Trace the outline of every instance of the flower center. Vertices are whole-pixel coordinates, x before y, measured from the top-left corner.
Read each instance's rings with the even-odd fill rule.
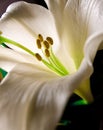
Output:
[[[45,41],[43,37],[41,34],[39,34],[37,40],[36,41],[38,49],[39,49],[43,52],[42,53],[46,60],[43,59],[40,54],[36,53],[36,58],[40,61],[41,61],[47,66],[54,71],[60,75],[63,76],[68,74],[68,72],[61,62],[59,60],[55,55],[53,51],[52,46],[54,43],[52,38],[50,37],[46,37]]]
[[[38,34],[36,41],[37,48],[41,51],[43,56],[42,56],[38,53],[36,53],[30,50],[21,44],[5,37],[1,36],[2,32],[0,34],[0,45],[4,46],[6,45],[5,43],[11,44],[20,48],[30,54],[36,57],[38,61],[40,61],[44,64],[50,69],[61,76],[64,76],[69,74],[69,72],[67,70],[59,60],[54,53],[52,47],[54,43],[52,38],[50,37],[46,37],[46,38],[45,40],[41,34]]]

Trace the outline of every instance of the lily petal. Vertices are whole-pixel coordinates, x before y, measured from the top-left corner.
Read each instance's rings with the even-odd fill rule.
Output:
[[[45,74],[45,81],[48,77],[49,75],[48,73],[46,77],[46,73],[44,72],[41,73],[40,69],[36,69],[31,66],[32,67],[26,67],[25,65],[21,65],[16,68],[20,67],[20,68],[16,73],[15,71],[8,74],[6,78],[4,79],[0,85],[0,98],[2,103],[0,105],[0,115],[1,113],[0,122],[0,128],[4,130],[24,130],[28,129],[30,130],[34,129],[34,128],[38,130],[46,126],[43,125],[46,120],[47,122],[45,115],[45,108],[42,112],[42,103],[41,101],[39,105],[39,100],[37,104],[37,102],[38,92],[40,88],[42,88],[44,80],[43,78]],[[42,117],[40,116],[43,116],[39,113],[41,113],[44,112],[44,116]],[[25,68],[26,72],[22,69]],[[52,115],[47,115],[47,117],[50,116]],[[43,95],[46,96],[46,93]],[[31,73],[35,71],[35,73]],[[42,76],[42,80],[41,78],[40,76]],[[49,96],[48,94],[47,97]],[[39,121],[40,118],[40,123]],[[32,75],[32,79],[31,77]],[[22,79],[22,83],[21,81]],[[41,98],[40,100],[42,100]],[[51,104],[50,106],[52,106]],[[33,117],[32,115],[33,113]],[[39,118],[38,116],[39,114]],[[32,122],[33,121],[35,122]]]
[[[87,13],[86,18],[87,16],[88,28],[88,35],[92,35],[94,32],[101,31],[99,30],[103,31],[103,29],[101,27],[103,24],[103,9],[102,11],[103,4],[103,0],[99,1],[100,0],[90,0],[86,2],[84,2],[84,6],[87,5],[85,8],[85,9]]]
[[[96,32],[97,31],[102,30],[100,29],[101,27],[103,22],[102,13],[102,7],[103,1],[95,0],[76,0],[68,0],[64,12],[64,29],[62,37],[62,43],[64,47],[65,48],[67,49],[69,53],[67,54],[69,55],[73,58],[77,68],[79,67],[82,59],[84,55],[83,49],[84,47],[84,45],[89,36]]]
[[[32,130],[34,129],[39,130],[43,130],[47,129],[52,130],[56,127],[57,122],[59,121],[67,101],[70,97],[74,90],[75,89],[80,85],[82,81],[84,81],[89,78],[92,72],[92,66],[87,63],[84,59],[79,69],[75,74],[67,76],[61,77],[52,72],[48,71],[38,66],[38,65],[26,63],[20,63],[16,64],[13,68],[0,83],[0,128],[4,130]],[[10,59],[9,57],[9,62],[11,62],[12,58]],[[6,57],[7,56],[8,57],[7,52],[5,56]],[[6,60],[5,63],[7,62]]]
[[[89,64],[92,64],[94,60],[96,54],[98,50],[102,50],[103,48],[103,31],[98,31],[100,32],[96,32],[90,37],[89,37],[85,45],[84,50],[85,58],[87,59],[89,60],[87,60]]]
[[[20,64],[16,66],[14,70],[7,75],[5,79],[1,82],[0,87],[0,115],[0,128],[4,130],[34,130],[32,129],[41,130],[49,129],[51,130],[55,128],[56,127],[56,123],[58,122],[63,111],[66,103],[68,99],[72,93],[74,88],[81,82],[81,75],[84,79],[83,73],[77,76],[77,74],[74,76],[65,77],[61,78],[57,77],[55,74],[42,71],[36,66],[35,67],[23,64]]]
[[[9,49],[4,48],[0,47],[0,68],[2,68],[7,71],[7,72],[10,71],[15,66],[15,64],[19,63],[19,62],[22,62],[25,60],[20,54],[16,54],[15,52]],[[10,59],[12,59],[10,60]],[[17,56],[17,57],[16,56]],[[15,57],[16,57],[16,58]]]
[[[41,34],[45,37],[49,36],[53,37],[54,41],[58,44],[58,37],[56,32],[55,25],[53,20],[52,15],[49,11],[49,10],[39,5],[34,4],[30,4],[22,1],[23,2],[18,2],[11,4],[8,8],[6,12],[2,17],[0,21],[0,30],[4,32],[3,33],[2,35],[15,41],[15,40],[20,43],[26,47],[27,47],[33,51],[37,51],[35,41],[37,39],[37,35],[40,34]],[[12,48],[19,49],[15,47],[13,45]]]
[[[46,3],[48,8],[52,11],[55,10],[53,11],[58,12],[56,11],[58,7],[59,11],[65,8],[66,4],[68,0],[61,0],[63,1],[57,0],[51,0],[53,1],[49,0],[44,0]]]
[[[68,0],[51,0],[53,1],[49,0],[44,0],[46,3],[48,8],[51,12],[54,18],[55,24],[56,24],[56,28],[60,38],[61,38],[62,34],[62,33],[63,29],[62,31],[63,26],[63,22],[64,16],[63,15],[64,9]]]
[[[99,32],[101,31],[94,33],[91,37],[90,36],[86,42],[84,49],[84,60],[90,67],[93,72],[93,62],[95,57],[98,50],[102,50],[103,48],[103,32]],[[82,97],[84,97],[86,100],[87,96],[89,100],[88,101],[93,98],[91,96],[90,87],[89,89],[87,84],[86,86],[81,84],[79,87],[80,88],[77,88],[75,92]]]
[[[20,63],[23,63],[34,64],[41,67],[41,68],[45,69],[49,71],[50,70],[46,67],[34,57],[30,55],[22,53],[19,52],[19,53],[13,50],[1,47],[0,48],[0,68],[2,68],[8,72],[12,70],[15,66],[16,65]]]
[[[80,0],[69,0],[66,5],[64,12],[64,30],[63,34],[62,41],[64,48],[68,49],[68,55],[69,55],[73,58],[74,62],[75,66],[76,64],[76,70],[79,67],[84,54],[83,53],[83,49],[85,42],[87,38],[87,23],[86,18],[83,11],[84,11],[84,7],[87,5],[83,6],[82,7],[83,0],[79,1]]]

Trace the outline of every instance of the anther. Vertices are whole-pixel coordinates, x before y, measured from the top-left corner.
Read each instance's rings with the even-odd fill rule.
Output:
[[[45,53],[47,57],[50,57],[50,53],[48,49],[45,49]]]
[[[38,39],[36,40],[37,46],[40,50],[42,46],[41,47],[41,43],[40,39]]]
[[[53,44],[53,39],[51,37],[47,37],[46,39],[52,46]]]
[[[46,49],[49,49],[50,46],[48,42],[47,41],[43,41],[43,43]]]
[[[38,34],[38,38],[42,43],[43,39],[43,36],[40,34]]]
[[[38,60],[41,61],[42,59],[43,58],[39,55],[41,54],[36,53],[35,55]]]

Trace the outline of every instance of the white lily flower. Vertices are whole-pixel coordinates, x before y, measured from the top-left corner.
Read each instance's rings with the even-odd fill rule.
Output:
[[[13,4],[9,6],[6,12],[0,20],[0,30],[2,33],[0,36],[0,43],[6,43],[11,49],[0,47],[0,68],[4,69],[9,72],[4,79],[0,83],[0,129],[5,130],[53,130],[56,126],[58,121],[59,121],[66,104],[72,93],[74,92],[78,94],[83,98],[88,101],[94,101],[90,90],[89,79],[93,71],[93,61],[95,57],[97,50],[102,49],[103,31],[101,27],[103,26],[103,12],[102,10],[103,0],[60,0],[45,0],[48,7],[47,9],[39,5],[31,4],[24,2],[18,2]]]

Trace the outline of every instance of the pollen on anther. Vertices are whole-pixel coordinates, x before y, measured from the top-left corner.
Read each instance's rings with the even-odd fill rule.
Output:
[[[47,37],[46,39],[52,46],[53,44],[53,39],[51,37]]]
[[[50,53],[48,49],[45,49],[45,53],[47,57],[50,57]]]
[[[38,38],[42,43],[43,39],[43,36],[40,34],[38,34]]]
[[[41,54],[36,53],[35,55],[38,60],[41,61],[42,59],[43,58],[39,55]]]
[[[36,41],[38,49],[41,49],[42,45],[41,47],[41,42],[38,38]]]
[[[43,41],[43,43],[46,49],[49,49],[50,46],[48,42],[47,41]]]

